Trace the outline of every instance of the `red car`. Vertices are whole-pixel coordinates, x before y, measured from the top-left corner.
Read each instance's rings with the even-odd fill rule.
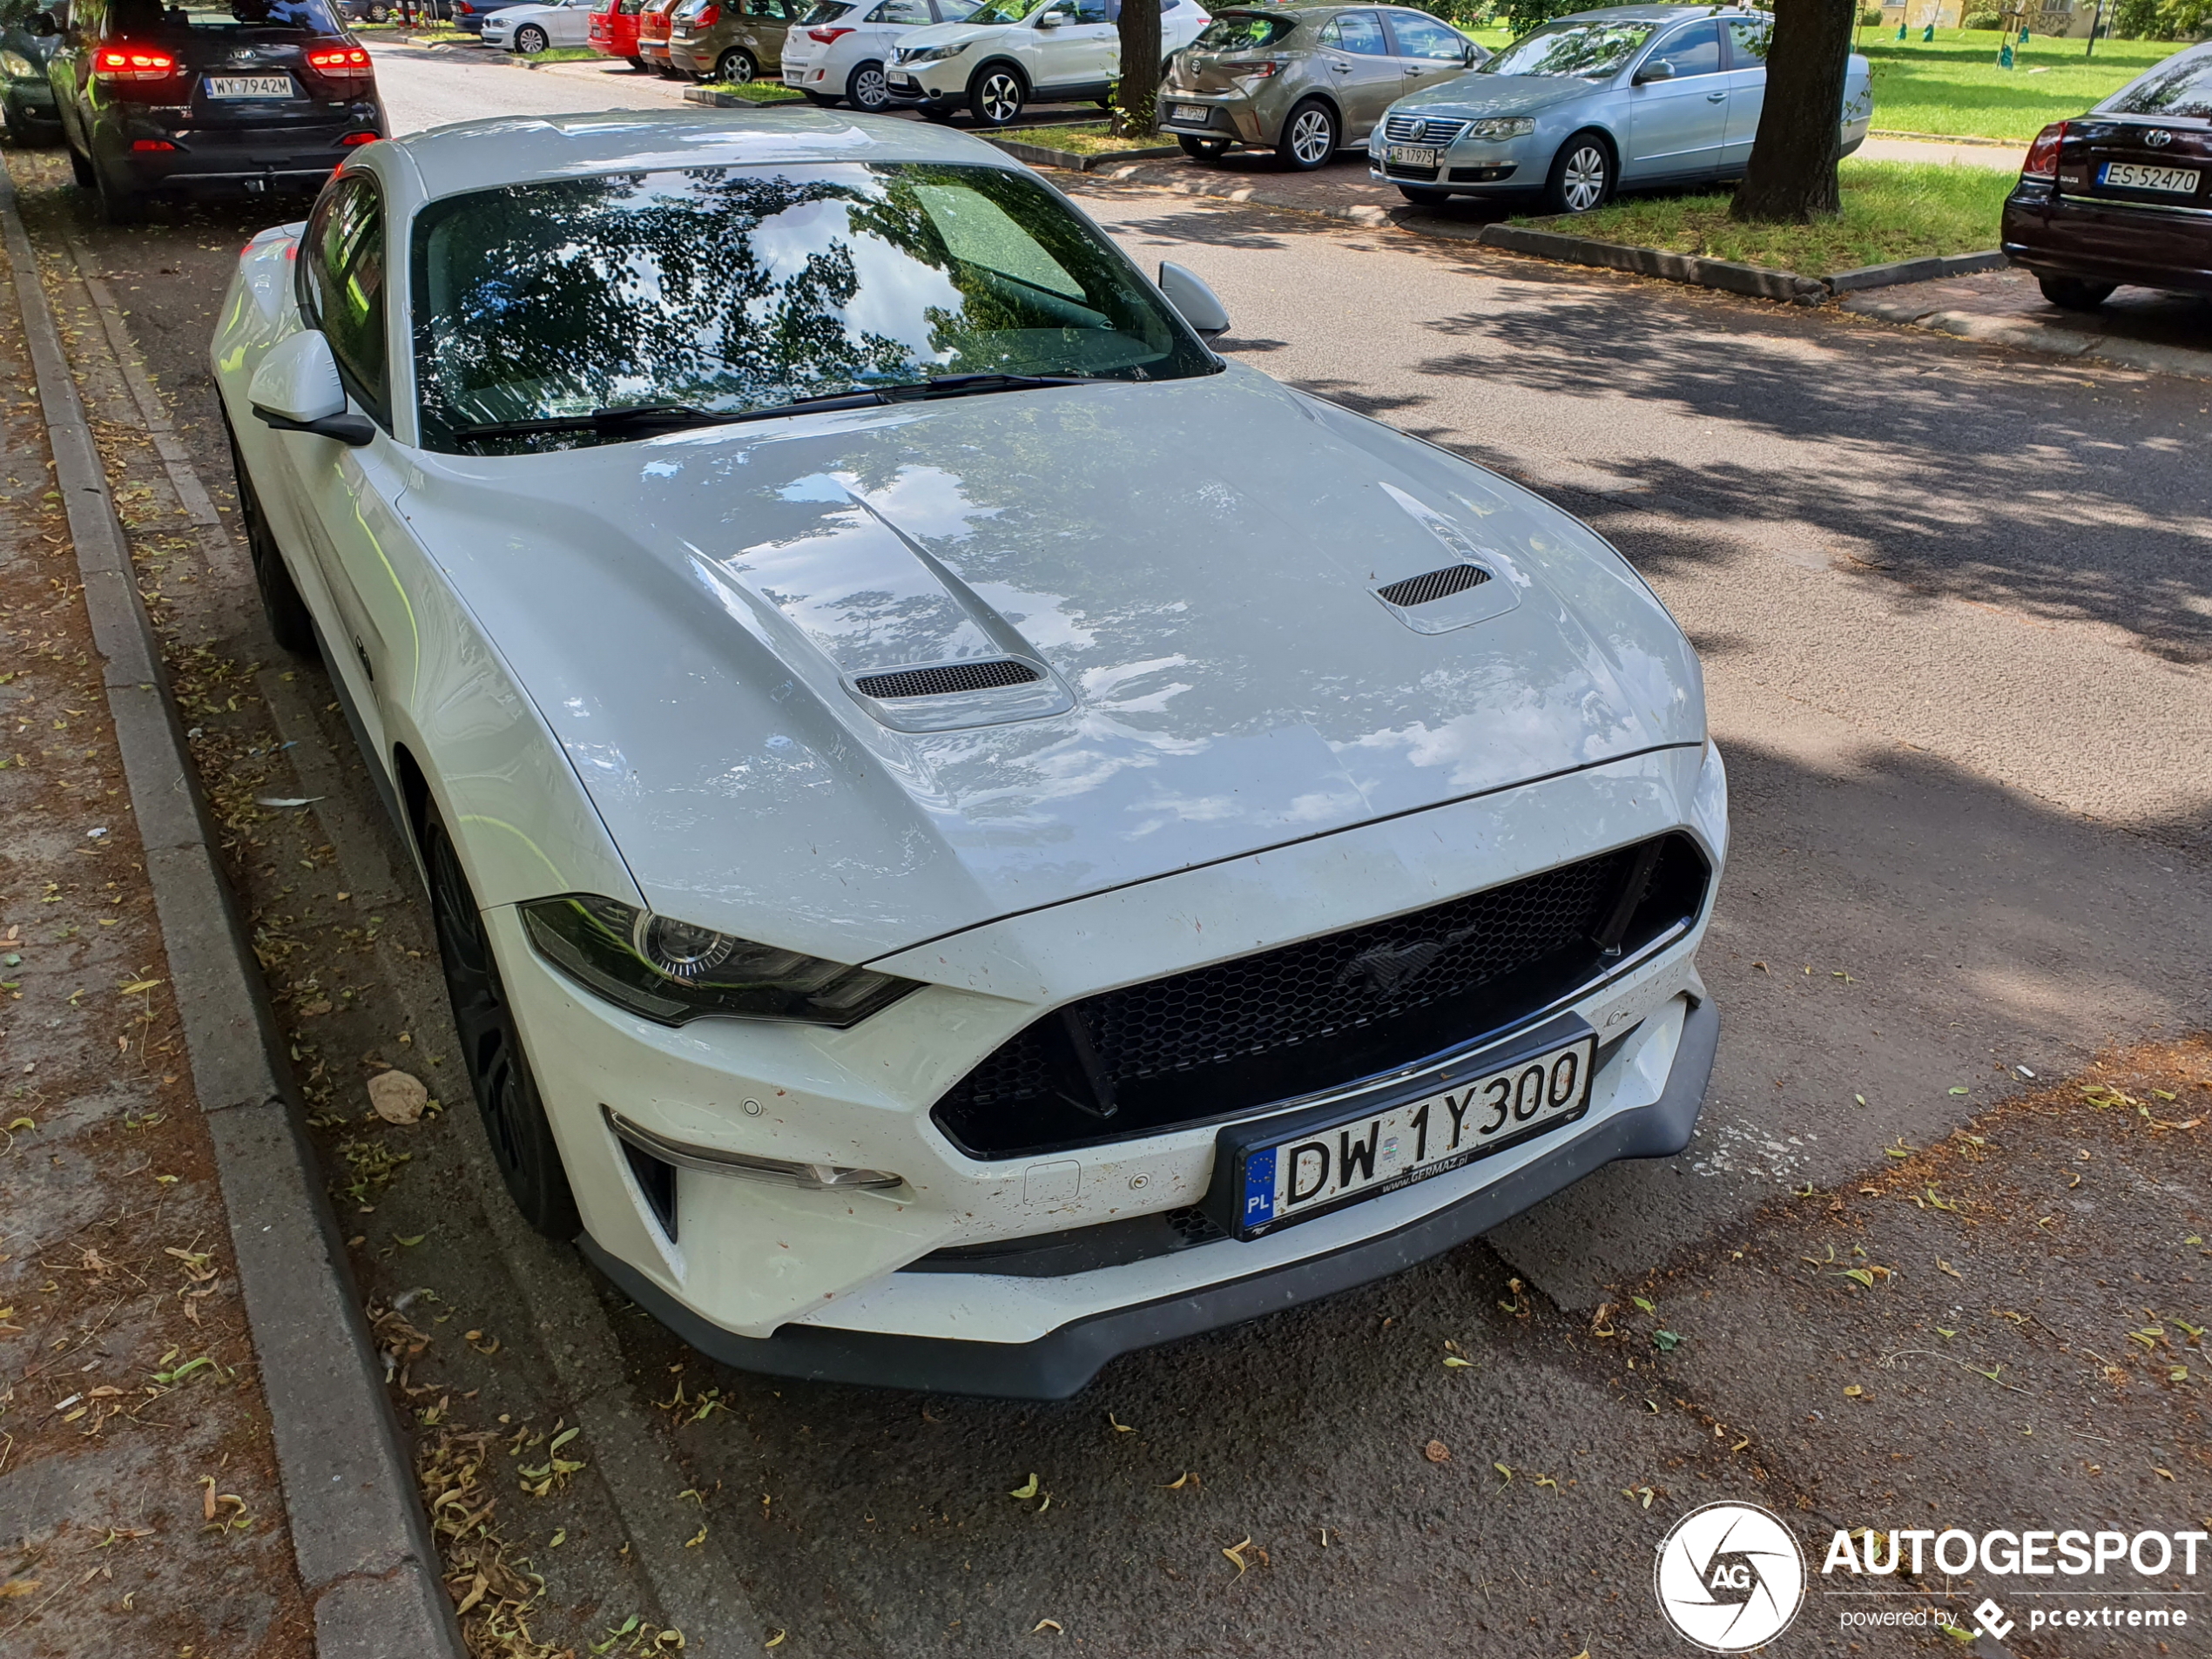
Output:
[[[591,48],[604,55],[625,59],[640,71],[648,67],[638,49],[639,16],[646,0],[597,0],[590,21],[589,39]]]
[[[2034,142],[2002,215],[2001,247],[2012,262],[2034,273],[2047,300],[2067,309],[2094,310],[2121,284],[2212,296],[2212,43],[2176,53],[2102,102],[2087,115],[2047,126]]]
[[[637,51],[644,67],[671,78],[678,75],[671,60],[671,41],[673,11],[681,0],[643,0],[638,23]]]

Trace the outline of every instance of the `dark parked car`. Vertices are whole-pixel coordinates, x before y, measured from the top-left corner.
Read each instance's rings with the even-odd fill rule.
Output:
[[[368,54],[347,31],[327,0],[244,0],[164,7],[156,0],[75,0],[48,71],[77,184],[98,192],[111,223],[131,223],[153,195],[241,196],[317,191],[350,147],[384,136],[386,124]]]
[[[2068,309],[2094,310],[2120,285],[2134,285],[2176,292],[2212,294],[2212,43],[2178,52],[2100,104],[2086,116],[2047,125],[2033,144],[2002,215],[2002,247],[2011,261],[2035,273],[2047,300]]]
[[[20,145],[51,143],[59,133],[52,90],[47,79],[46,65],[61,36],[57,22],[50,11],[11,6],[4,10],[5,24],[0,27],[0,114],[9,137]]]
[[[452,0],[451,23],[462,30],[481,36],[485,20],[489,15],[514,4],[530,3],[533,0]]]

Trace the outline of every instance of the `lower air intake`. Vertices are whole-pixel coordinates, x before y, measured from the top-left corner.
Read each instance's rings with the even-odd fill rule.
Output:
[[[938,696],[1029,684],[1042,678],[1034,666],[1011,659],[995,659],[926,668],[907,669],[857,677],[853,684],[862,695],[882,700]]]
[[[1386,602],[1402,608],[1415,607],[1469,590],[1491,579],[1489,571],[1474,564],[1459,563],[1397,582],[1376,590]]]

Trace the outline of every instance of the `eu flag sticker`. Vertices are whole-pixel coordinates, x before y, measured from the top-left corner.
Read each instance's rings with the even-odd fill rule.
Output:
[[[1270,1148],[1251,1154],[1246,1161],[1241,1224],[1247,1228],[1271,1223],[1274,1215],[1277,1149]]]

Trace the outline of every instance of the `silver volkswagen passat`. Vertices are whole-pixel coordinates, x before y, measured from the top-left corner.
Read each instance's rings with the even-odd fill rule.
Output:
[[[1617,189],[1716,182],[1741,177],[1756,137],[1765,88],[1765,61],[1772,24],[1768,14],[1726,7],[1655,3],[1589,10],[1556,18],[1501,51],[1475,71],[1411,93],[1393,105],[1369,139],[1370,172],[1418,203],[1438,203],[1454,196],[1539,199],[1554,213],[1580,213],[1601,206]],[[1869,62],[1853,53],[1847,71],[1841,137],[1844,155],[1863,144],[1871,121]]]

